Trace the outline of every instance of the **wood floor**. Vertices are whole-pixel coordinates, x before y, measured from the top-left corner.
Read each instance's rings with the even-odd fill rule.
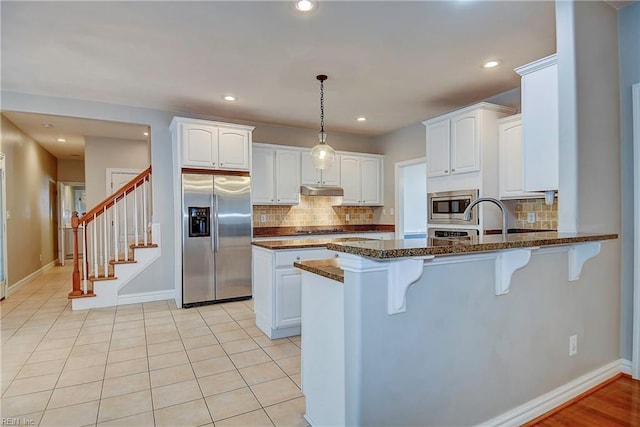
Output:
[[[536,422],[536,420],[526,426],[555,427],[563,426],[580,427],[633,426],[640,426],[640,381],[635,381],[626,375],[621,377],[583,398],[553,414]]]

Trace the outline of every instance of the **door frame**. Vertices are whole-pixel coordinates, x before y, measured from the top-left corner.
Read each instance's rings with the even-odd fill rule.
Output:
[[[4,281],[0,283],[0,299],[5,299],[8,295],[8,265],[7,242],[7,218],[6,211],[7,213],[6,198],[6,163],[4,154],[0,152],[0,173],[2,176],[1,192],[2,190],[1,199],[2,209],[0,209],[0,227],[2,227],[3,233],[2,231],[3,238],[2,243],[2,258],[4,277]]]
[[[64,266],[66,257],[65,244],[65,229],[63,221],[64,215],[63,216],[64,205],[64,192],[63,190],[65,186],[77,187],[82,186],[86,187],[86,182],[64,181],[58,181],[57,189],[58,193],[57,199],[58,205],[57,212],[58,210],[58,220],[56,225],[58,229],[58,261],[59,265]],[[75,209],[75,206],[73,206],[72,213]]]
[[[632,134],[634,150],[634,164],[633,171],[634,175],[633,179],[634,185],[634,261],[633,284],[633,325],[632,329],[633,339],[632,362],[632,375],[634,379],[640,379],[640,82],[632,86],[632,110],[633,130]]]
[[[404,235],[404,212],[403,208],[404,204],[404,167],[411,166],[422,163],[426,165],[427,157],[421,157],[419,158],[394,163],[395,194],[395,221],[396,239],[402,239]]]

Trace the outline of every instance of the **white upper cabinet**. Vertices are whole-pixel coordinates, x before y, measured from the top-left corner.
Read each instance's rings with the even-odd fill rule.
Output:
[[[472,172],[476,172],[480,170],[480,149],[479,126],[479,111],[471,111],[451,119],[451,174],[458,174]]]
[[[427,124],[427,177],[445,176],[450,174],[450,120],[446,119],[441,121]]]
[[[181,167],[246,171],[250,170],[250,158],[251,134],[254,127],[178,117],[175,117],[170,125],[178,146],[181,157]]]
[[[340,168],[341,186],[344,191],[342,205],[360,205],[379,206],[383,204],[382,178],[383,170],[383,162],[381,156],[363,156],[342,154],[340,160]]]
[[[521,87],[523,150],[523,161],[524,174],[523,189],[527,191],[549,191],[558,189],[559,163],[558,87],[557,59],[555,54],[518,68],[515,71],[522,76]]]
[[[301,185],[320,186],[340,186],[340,155],[336,153],[336,157],[333,163],[329,168],[324,170],[316,169],[313,164],[310,154],[310,150],[303,150],[301,153]]]
[[[267,148],[259,147],[254,145],[252,157],[252,171],[251,175],[252,199],[252,204],[273,204],[275,201],[275,181],[274,177],[275,157],[275,150],[271,148]]]
[[[241,170],[249,170],[249,139],[250,132],[243,130],[232,129],[221,127],[218,128],[218,158],[220,169]]]
[[[508,117],[498,120],[499,137],[499,181],[500,199],[538,198],[543,197],[542,193],[523,192],[523,170],[522,135],[521,114]]]
[[[195,125],[183,125],[181,135],[182,144],[183,162],[183,166],[191,166],[207,168],[216,168],[218,160],[218,154],[217,150],[218,144],[218,130],[215,126],[207,127]]]
[[[295,204],[299,203],[300,177],[300,151],[277,149],[275,159],[276,162],[275,173],[276,204]]]
[[[493,129],[493,141],[488,142],[496,145],[495,120],[514,111],[509,108],[486,103],[482,103],[423,122],[426,128],[427,149],[427,177],[432,178],[481,171],[482,146],[488,138],[491,139],[491,129]]]
[[[257,205],[265,205],[278,204],[291,205],[299,203],[300,172],[300,151],[296,150],[278,149],[256,144],[253,148],[252,173],[252,204]]]

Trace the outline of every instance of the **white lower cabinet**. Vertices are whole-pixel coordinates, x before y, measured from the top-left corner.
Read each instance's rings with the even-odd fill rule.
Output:
[[[301,272],[296,268],[277,268],[275,274],[275,294],[276,298],[275,303],[275,315],[276,313],[275,323],[276,329],[280,329],[290,327],[296,327],[300,326],[301,320]]]
[[[291,336],[299,335],[301,331],[301,271],[293,266],[294,261],[325,259],[337,256],[336,252],[328,250],[324,247],[286,250],[271,250],[259,247],[253,245],[252,254],[252,285],[256,326],[271,339],[276,339]]]

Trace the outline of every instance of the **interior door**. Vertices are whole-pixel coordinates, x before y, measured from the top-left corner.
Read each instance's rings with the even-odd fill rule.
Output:
[[[126,198],[126,215],[125,212],[125,203],[122,201],[118,202],[117,221],[118,249],[123,254],[124,248],[128,246],[127,242],[133,242],[135,239],[135,230],[136,220],[138,223],[138,239],[142,241],[142,234],[145,229],[144,225],[140,221],[142,202],[142,190],[140,189],[136,194],[130,193]],[[142,170],[132,169],[108,169],[107,190],[108,195],[113,194],[142,172]],[[134,201],[137,201],[138,207],[138,219],[134,215]],[[115,225],[112,216],[111,221],[112,226],[109,238],[111,239],[114,234],[113,226]]]

